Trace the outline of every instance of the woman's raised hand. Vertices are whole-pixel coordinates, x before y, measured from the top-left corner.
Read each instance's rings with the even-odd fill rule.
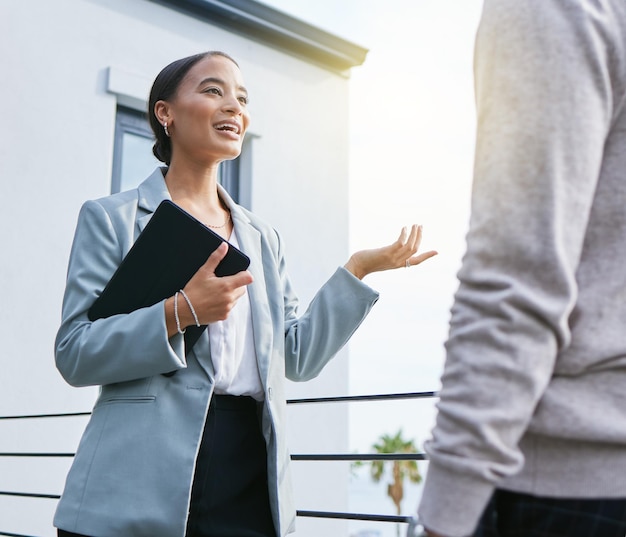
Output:
[[[422,238],[422,225],[412,225],[410,231],[403,228],[397,240],[393,243],[384,247],[373,249],[362,250],[354,253],[344,267],[360,279],[373,272],[388,270],[403,267],[409,267],[417,265],[437,254],[434,250],[423,253],[417,254]]]

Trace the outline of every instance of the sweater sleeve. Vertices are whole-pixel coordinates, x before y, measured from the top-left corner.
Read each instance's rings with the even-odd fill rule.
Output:
[[[568,319],[577,299],[576,272],[602,161],[604,144],[612,117],[611,85],[605,20],[596,2],[563,2],[559,0],[486,0],[477,36],[475,54],[475,85],[477,105],[477,135],[471,220],[453,308],[436,425],[426,447],[430,463],[419,514],[426,528],[450,537],[470,535],[499,480],[520,470],[524,460],[517,446],[552,375],[557,353],[570,343]]]

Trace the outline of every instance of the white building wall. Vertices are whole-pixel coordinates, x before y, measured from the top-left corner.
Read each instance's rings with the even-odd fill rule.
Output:
[[[2,0],[0,15],[0,100],[2,107],[0,130],[0,246],[0,337],[3,342],[0,375],[0,416],[90,411],[97,389],[68,387],[54,368],[53,343],[59,320],[67,261],[79,207],[86,200],[110,193],[115,117],[119,96],[107,91],[109,68],[134,75],[137,88],[150,83],[162,67],[174,59],[205,50],[221,48],[239,61],[251,96],[252,166],[251,209],[272,222],[286,240],[291,276],[304,304],[348,255],[348,80],[335,73],[146,0]],[[348,444],[347,409],[344,405],[323,404],[290,408],[291,445],[293,453],[346,452]],[[86,422],[86,417],[48,419],[0,420],[0,452],[73,452]],[[346,511],[349,468],[345,463],[294,463],[298,509]],[[0,490],[59,494],[71,459],[0,457]],[[56,500],[0,496],[0,531],[43,537],[55,535],[51,523]],[[348,360],[345,349],[317,380],[301,385],[289,384],[289,397],[346,394]],[[347,536],[347,523],[298,518],[297,537]]]

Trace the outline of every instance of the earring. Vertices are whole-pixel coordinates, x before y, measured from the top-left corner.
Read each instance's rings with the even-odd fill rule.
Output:
[[[167,137],[170,137],[170,134],[168,128],[167,122],[164,122],[163,125],[164,131]]]

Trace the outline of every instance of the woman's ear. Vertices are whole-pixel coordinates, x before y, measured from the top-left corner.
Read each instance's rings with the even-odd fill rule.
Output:
[[[163,125],[164,123],[168,124],[171,123],[171,116],[169,104],[162,100],[160,100],[155,103],[154,108],[154,112],[155,116],[159,122]]]

